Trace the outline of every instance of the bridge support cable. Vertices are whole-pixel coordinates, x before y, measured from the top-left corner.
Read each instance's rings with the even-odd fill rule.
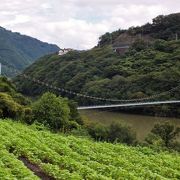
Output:
[[[100,101],[112,103],[139,103],[145,101],[152,100],[162,96],[165,95],[169,94],[179,89],[180,87],[180,82],[178,82],[179,85],[167,91],[166,91],[152,95],[147,97],[135,99],[112,99],[101,97],[91,96],[86,94],[74,92],[75,91],[65,89],[63,88],[57,87],[52,85],[47,82],[43,81],[40,80],[25,74],[20,74],[20,71],[14,68],[13,68],[17,73],[20,76],[25,79],[27,79],[32,82],[41,86],[44,86],[59,92],[62,92],[79,97]],[[12,68],[11,66],[10,68]]]
[[[161,93],[155,94],[154,95],[143,98],[135,99],[109,99],[98,97],[92,96],[85,94],[75,92],[71,90],[69,90],[62,88],[57,87],[49,84],[50,83],[44,82],[35,78],[32,78],[24,74],[21,74],[23,75],[19,75],[29,80],[33,81],[33,82],[43,86],[45,86],[51,89],[53,89],[57,91],[63,92],[80,97],[96,100],[104,101],[109,102],[123,102],[121,103],[130,102],[139,102],[147,100],[151,100],[159,97],[163,95],[169,94],[180,88],[180,85],[169,90]]]

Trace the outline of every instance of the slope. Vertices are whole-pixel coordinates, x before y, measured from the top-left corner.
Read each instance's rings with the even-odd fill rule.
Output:
[[[113,46],[120,46],[124,44],[130,44],[135,40],[139,38],[142,38],[148,40],[157,39],[170,40],[174,40],[179,38],[180,36],[180,13],[173,13],[175,14],[165,15],[160,15],[153,19],[151,23],[146,23],[146,24],[142,26],[132,27],[126,30],[124,30],[120,29],[111,33],[106,33],[99,38],[99,41],[98,46],[103,46],[113,44]]]
[[[42,42],[34,38],[9,31],[1,27],[0,28],[0,63],[2,63],[3,67],[2,69],[4,74],[5,74],[9,76],[13,76],[17,73],[10,67],[13,67],[21,71],[22,70],[26,67],[31,64],[38,58],[47,54],[55,53],[59,50],[58,46]]]
[[[164,41],[158,40],[149,47],[137,51],[136,48],[132,48],[125,56],[120,56],[114,52],[111,47],[107,46],[100,48],[95,48],[89,51],[81,52],[72,52],[64,56],[53,55],[49,56],[45,56],[24,71],[24,74],[28,75],[31,79],[33,77],[58,87],[68,89],[75,92],[97,97],[113,99],[128,99],[145,98],[152,95],[155,95],[162,92],[167,91],[179,85],[180,73],[179,68],[180,70],[180,41]],[[31,96],[38,95],[48,90],[45,86],[40,86],[28,80],[26,80],[22,77],[17,77],[16,83],[21,92]],[[61,95],[68,96],[69,98],[73,98],[78,101],[80,105],[111,103],[111,102],[98,101],[91,99],[70,95],[65,92],[61,92]],[[160,97],[156,98],[156,100],[167,100],[180,99],[179,89],[178,89],[170,94],[166,94]],[[175,116],[179,114],[179,106],[174,107],[164,106],[163,108],[166,116],[167,114]],[[157,112],[160,111],[159,106],[151,111]]]
[[[1,147],[0,154],[0,175],[1,179],[7,178],[12,179],[16,178],[19,179],[43,179],[47,179],[47,176],[50,179],[98,179],[106,180],[115,179],[180,179],[180,169],[179,165],[180,161],[180,157],[178,153],[158,152],[152,150],[146,147],[129,147],[124,145],[95,142],[87,139],[74,137],[75,136],[66,136],[51,133],[45,130],[36,130],[36,126],[26,126],[22,124],[10,121],[0,120],[0,135],[1,139],[0,146]]]

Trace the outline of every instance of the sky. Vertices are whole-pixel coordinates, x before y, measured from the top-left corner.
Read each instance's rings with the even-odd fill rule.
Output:
[[[43,41],[56,44],[61,48],[89,49],[95,46],[98,42],[98,38],[106,32],[111,32],[119,29],[123,29],[134,26],[142,25],[148,22],[151,22],[153,18],[159,15],[165,15],[173,13],[180,12],[180,0],[0,0],[0,26],[10,30],[31,36]]]

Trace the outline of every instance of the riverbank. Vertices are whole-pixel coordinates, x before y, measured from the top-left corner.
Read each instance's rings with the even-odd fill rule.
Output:
[[[151,130],[153,128],[154,124],[162,122],[168,121],[175,125],[180,127],[180,118],[175,118],[157,117],[141,115],[130,114],[115,112],[106,111],[90,110],[81,110],[79,111],[81,115],[81,116],[85,122],[90,123],[94,122],[96,123],[100,123],[106,125],[108,125],[112,123],[117,122],[131,126],[133,130],[137,133],[137,139],[141,141],[145,140],[144,139]]]

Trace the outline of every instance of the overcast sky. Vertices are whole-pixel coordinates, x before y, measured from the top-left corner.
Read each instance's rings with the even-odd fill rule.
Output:
[[[110,32],[122,28],[127,28],[133,26],[141,25],[147,22],[151,22],[151,19],[161,14],[165,15],[172,13],[180,12],[180,0],[109,0],[0,0],[0,26],[4,27],[10,30],[19,32],[23,34],[29,35],[44,41],[57,44],[60,48],[68,47],[78,49],[88,49],[96,45],[98,41],[98,37],[106,32]]]

